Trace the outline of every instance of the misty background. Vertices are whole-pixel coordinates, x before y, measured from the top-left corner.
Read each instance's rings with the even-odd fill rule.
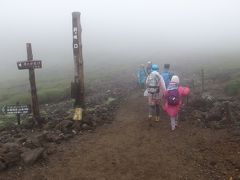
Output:
[[[21,71],[17,70],[16,61],[26,60],[26,42],[32,43],[33,55],[35,59],[41,59],[43,62],[43,69],[37,70],[37,77],[48,77],[49,74],[53,74],[57,77],[66,76],[72,77],[73,71],[72,36],[72,19],[71,12],[76,11],[81,12],[82,35],[83,53],[85,66],[87,71],[93,69],[97,71],[101,71],[101,67],[105,66],[109,67],[123,65],[127,63],[144,63],[149,60],[162,64],[166,62],[170,62],[174,65],[181,64],[188,68],[195,64],[202,66],[221,61],[229,63],[233,61],[239,61],[240,53],[240,23],[239,19],[240,15],[240,1],[236,0],[163,0],[100,0],[43,0],[39,1],[29,0],[1,0],[0,5],[0,82],[12,80],[20,77],[27,78],[28,74],[27,70]]]

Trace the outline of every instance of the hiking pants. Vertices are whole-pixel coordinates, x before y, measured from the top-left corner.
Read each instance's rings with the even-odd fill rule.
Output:
[[[175,130],[176,126],[178,126],[178,115],[175,117],[170,117],[171,125],[171,129],[174,130]]]
[[[153,116],[154,115],[159,116],[160,114],[160,105],[158,104],[154,104],[156,105],[149,105],[149,115]]]

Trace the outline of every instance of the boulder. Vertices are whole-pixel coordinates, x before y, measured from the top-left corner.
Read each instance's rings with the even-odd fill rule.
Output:
[[[222,103],[216,102],[218,103],[214,103],[213,107],[209,110],[206,116],[206,120],[209,121],[220,121],[224,116],[224,108]]]
[[[85,130],[91,130],[92,129],[91,126],[90,127],[87,123],[83,123],[81,126],[82,129]]]
[[[59,136],[59,135],[54,133],[50,133],[46,135],[46,138],[48,142],[53,142],[58,144],[61,143],[62,139],[63,141],[63,136]]]
[[[71,120],[64,120],[62,121],[58,124],[56,125],[55,129],[56,129],[60,130],[64,132],[71,131],[71,129],[73,125],[73,121]]]
[[[28,138],[24,143],[23,141],[23,146],[31,149],[34,149],[42,146],[42,143],[35,137],[30,137],[32,138]]]
[[[33,164],[43,155],[44,149],[45,148],[37,148],[32,150],[30,149],[25,149],[25,150],[21,155],[21,157],[24,163],[28,165],[32,165]]]
[[[22,144],[27,141],[27,138],[25,137],[20,137],[22,138],[18,138],[14,141],[17,142],[15,143]]]
[[[20,147],[19,144],[15,143],[6,143],[1,146],[9,151],[14,150],[19,150]]]

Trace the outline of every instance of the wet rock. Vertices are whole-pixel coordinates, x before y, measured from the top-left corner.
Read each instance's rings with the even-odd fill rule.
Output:
[[[11,141],[13,138],[11,134],[7,134],[0,137],[0,142],[3,143],[11,142]]]
[[[53,154],[57,152],[57,148],[56,145],[51,144],[51,145],[48,146],[46,152],[47,155],[49,155]]]
[[[20,148],[19,144],[15,143],[6,143],[2,145],[2,147],[10,151],[13,150],[18,150]]]
[[[47,137],[48,131],[44,130],[44,131],[34,137],[42,144],[45,143],[47,141]]]
[[[72,130],[72,133],[75,135],[78,133],[74,130]]]
[[[46,135],[46,138],[48,142],[53,142],[58,144],[62,142],[61,141],[63,140],[63,137],[58,135],[58,134],[51,133],[50,135],[50,133]]]
[[[47,130],[52,129],[56,126],[57,122],[53,121],[51,121],[47,122],[44,126],[43,129]]]
[[[195,97],[190,101],[189,102],[189,106],[193,108],[194,109],[195,109],[205,112],[209,110],[210,107],[211,109],[213,102],[209,101],[206,101],[208,100],[202,98],[198,96],[196,97]]]
[[[81,130],[81,122],[77,121],[75,121],[72,127],[74,131],[78,131]]]
[[[32,165],[33,164],[43,155],[44,149],[45,148],[38,148],[33,150],[29,149],[26,149],[21,155],[21,157],[24,163],[28,165]]]
[[[214,102],[215,99],[210,93],[206,92],[202,94],[201,97],[202,99],[208,102]]]
[[[82,129],[85,130],[91,130],[92,129],[87,123],[83,123],[81,126]]]
[[[69,131],[72,127],[73,125],[73,121],[69,120],[64,120],[62,121],[58,124],[56,125],[55,129],[58,129],[64,132],[65,132]]]
[[[30,137],[32,138],[28,138],[23,144],[23,146],[31,149],[34,149],[42,146],[42,143],[35,137]]]
[[[63,137],[65,140],[69,139],[75,136],[73,135],[75,134],[64,134]]]
[[[222,103],[216,102],[218,103],[214,103],[214,105],[208,112],[206,117],[207,121],[220,121],[224,116],[224,108]]]
[[[22,138],[18,138],[14,141],[19,144],[24,144],[22,143],[26,142],[27,138],[25,137],[20,137]]]

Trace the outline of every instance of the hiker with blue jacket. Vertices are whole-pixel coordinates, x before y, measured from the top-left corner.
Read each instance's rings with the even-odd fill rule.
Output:
[[[173,73],[170,72],[170,64],[164,64],[164,69],[162,73],[161,74],[164,80],[166,88],[167,88],[172,78],[173,74]]]
[[[147,76],[147,73],[143,64],[142,63],[139,67],[138,74],[137,73],[139,87],[142,89],[146,88],[145,87],[145,84]]]

